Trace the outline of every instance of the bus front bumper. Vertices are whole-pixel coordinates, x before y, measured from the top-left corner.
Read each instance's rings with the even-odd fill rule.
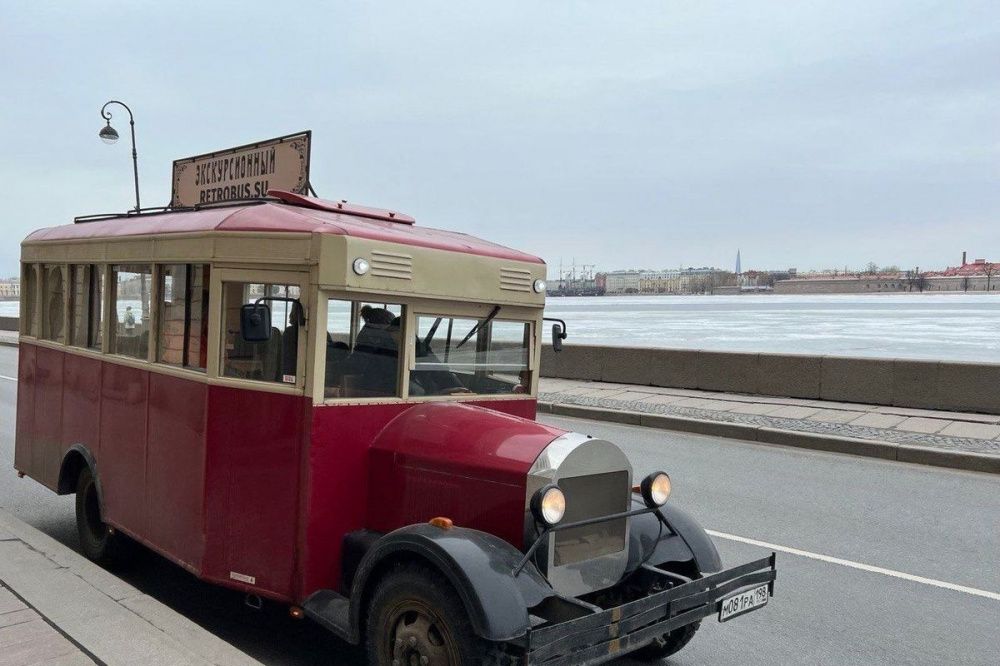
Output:
[[[590,613],[568,620],[531,629],[528,636],[527,663],[554,666],[600,663],[626,654],[647,645],[656,638],[715,614],[723,621],[763,607],[773,594],[776,574],[774,553],[769,557],[751,562],[698,579],[677,584],[677,577],[656,567],[644,566],[645,574],[662,577],[662,583],[674,586],[607,609],[587,604]]]

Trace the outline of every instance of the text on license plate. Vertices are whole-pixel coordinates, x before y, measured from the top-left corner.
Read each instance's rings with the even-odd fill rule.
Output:
[[[722,622],[737,616],[757,609],[767,604],[768,600],[768,585],[765,584],[757,587],[737,594],[722,600],[719,613],[719,621]]]

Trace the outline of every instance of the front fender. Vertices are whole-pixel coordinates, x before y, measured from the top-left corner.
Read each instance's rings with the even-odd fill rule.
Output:
[[[699,523],[687,512],[669,503],[661,508],[661,512],[673,531],[682,538],[692,552],[700,573],[705,574],[721,571],[723,567],[719,553],[714,543]]]
[[[351,632],[355,643],[360,637],[366,594],[377,579],[381,564],[406,559],[422,559],[441,572],[452,585],[467,610],[474,631],[483,638],[492,641],[508,641],[523,637],[530,626],[527,609],[554,595],[552,588],[532,564],[528,563],[517,577],[512,574],[524,554],[502,539],[481,531],[457,527],[445,529],[427,524],[415,524],[395,530],[378,539],[361,560],[351,586]]]
[[[633,572],[643,562],[655,565],[671,563],[685,563],[693,561],[699,572],[705,574],[720,571],[722,567],[721,559],[715,545],[705,531],[687,512],[669,503],[659,509],[670,529],[662,528],[655,514],[649,513],[633,517],[630,529],[630,548],[627,572]],[[633,509],[643,508],[640,500],[633,498]]]

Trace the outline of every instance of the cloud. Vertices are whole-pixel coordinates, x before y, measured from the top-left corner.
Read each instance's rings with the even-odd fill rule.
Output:
[[[0,120],[9,131],[0,172],[9,195],[4,224],[14,238],[34,228],[68,222],[72,214],[129,208],[132,198],[126,142],[109,148],[96,140],[99,107],[108,98],[121,97],[135,109],[144,204],[166,203],[172,159],[306,128],[314,129],[313,180],[320,194],[397,208],[415,214],[419,224],[457,229],[541,254],[553,264],[572,258],[602,267],[730,264],[741,246],[746,267],[820,267],[868,262],[944,266],[964,248],[977,255],[1000,254],[999,133],[995,110],[1000,87],[1000,7],[993,3],[860,2],[750,3],[673,2],[597,3],[323,3],[282,9],[255,0],[239,3],[106,3],[101,6],[21,4],[8,9],[0,29],[1,84],[11,102],[0,108]],[[14,251],[0,254],[0,272],[15,272]]]

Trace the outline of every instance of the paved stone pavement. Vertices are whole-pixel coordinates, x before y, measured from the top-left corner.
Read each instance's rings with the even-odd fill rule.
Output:
[[[1000,455],[1000,416],[799,399],[723,393],[574,380],[541,378],[539,401],[544,403],[577,405],[627,411],[676,416],[714,422],[733,423],[851,438],[993,455]]]
[[[26,666],[30,664],[53,666],[92,666],[96,662],[86,655],[80,648],[51,625],[34,609],[17,596],[0,579],[0,666]]]

